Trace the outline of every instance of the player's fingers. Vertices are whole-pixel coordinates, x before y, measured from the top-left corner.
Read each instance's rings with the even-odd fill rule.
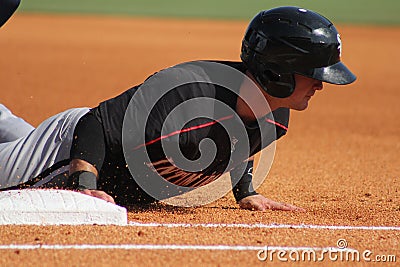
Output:
[[[252,208],[250,209],[257,211],[265,211],[269,209],[270,209],[269,205],[266,205],[266,203],[262,201],[257,199],[257,201],[253,201],[251,202],[251,206]]]
[[[293,211],[300,212],[307,212],[307,210],[303,208],[299,207],[295,207],[295,210]]]
[[[287,206],[282,203],[274,203],[270,205],[270,209],[273,210],[289,211],[291,211],[290,207]]]
[[[96,190],[92,190],[87,189],[80,191],[81,193],[95,197],[106,201],[111,203],[115,204],[115,202],[113,198],[103,191]]]
[[[261,211],[265,211],[270,208],[262,203],[261,203],[256,205],[256,209],[255,210]]]
[[[297,206],[285,203],[284,204],[285,206],[289,208],[291,209],[289,210],[300,212],[306,212],[306,210],[304,208],[298,207]]]
[[[86,189],[82,190],[78,190],[78,192],[79,192],[86,195],[93,196],[92,194],[92,190]]]
[[[285,203],[277,203],[279,204],[272,209],[276,209],[286,211],[292,211],[305,212],[306,210],[302,208],[289,204]]]
[[[114,199],[110,196],[104,192],[102,191],[95,191],[94,196],[98,198],[102,199],[108,202],[115,204]]]

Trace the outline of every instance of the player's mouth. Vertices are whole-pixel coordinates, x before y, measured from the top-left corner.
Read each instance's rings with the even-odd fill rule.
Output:
[[[315,90],[312,91],[312,92],[306,95],[306,97],[312,98],[311,97],[315,94]]]

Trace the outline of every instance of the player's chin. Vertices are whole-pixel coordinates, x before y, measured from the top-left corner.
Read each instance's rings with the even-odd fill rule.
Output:
[[[307,109],[308,105],[308,101],[310,99],[305,100],[299,103],[297,103],[291,107],[290,108],[297,111],[302,111]]]

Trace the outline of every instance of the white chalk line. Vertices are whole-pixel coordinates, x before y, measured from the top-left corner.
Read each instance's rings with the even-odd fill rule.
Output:
[[[357,230],[380,231],[400,231],[400,227],[396,226],[360,226],[338,225],[321,225],[299,224],[275,224],[277,223],[269,224],[262,224],[258,223],[252,224],[223,224],[214,223],[216,224],[194,223],[192,224],[188,223],[145,223],[129,221],[128,226],[141,227],[155,227],[178,228],[242,228],[265,229],[307,229],[330,230]]]
[[[52,245],[40,244],[11,244],[7,245],[0,245],[0,250],[35,250],[39,249],[44,250],[85,250],[197,250],[220,251],[258,251],[262,250],[267,251],[277,251],[281,250],[288,251],[342,251],[355,251],[354,249],[348,248],[340,249],[336,247],[300,247],[278,246],[255,246],[233,245],[182,245],[168,244],[164,245],[138,244],[86,244],[64,245],[56,244]]]
[[[275,246],[255,246],[233,245],[185,245],[167,244],[163,245],[157,244],[88,244],[63,245],[55,244],[54,245],[38,244],[10,244],[8,245],[0,245],[0,250],[33,250],[37,249],[52,250],[62,250],[66,249],[85,250],[167,250],[198,250],[221,251],[255,251],[266,250],[270,251],[274,250],[277,251],[281,250],[288,251],[336,251],[351,252],[356,250],[350,248],[324,247],[311,247],[303,246],[297,247]],[[179,228],[188,228],[193,227],[202,228],[232,228],[287,229],[319,229],[342,230],[400,230],[400,227],[390,226],[350,226],[328,225],[311,225],[301,224],[297,225],[283,224],[207,224],[201,223],[197,224],[177,223],[143,223],[130,221],[127,226],[140,227],[156,227]]]

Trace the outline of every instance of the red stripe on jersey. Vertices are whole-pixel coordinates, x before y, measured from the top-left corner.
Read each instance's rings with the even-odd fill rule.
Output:
[[[282,128],[287,131],[288,130],[288,126],[287,128],[286,126],[279,123],[270,119],[266,119],[267,122],[274,124]]]
[[[219,122],[229,119],[233,118],[233,115],[229,115],[229,116],[224,117],[217,120],[203,124],[191,127],[180,130],[178,130],[166,135],[164,135],[148,142],[144,144],[138,146],[133,149],[135,150],[139,148],[153,144],[161,140],[178,134],[187,132],[211,126]]]

